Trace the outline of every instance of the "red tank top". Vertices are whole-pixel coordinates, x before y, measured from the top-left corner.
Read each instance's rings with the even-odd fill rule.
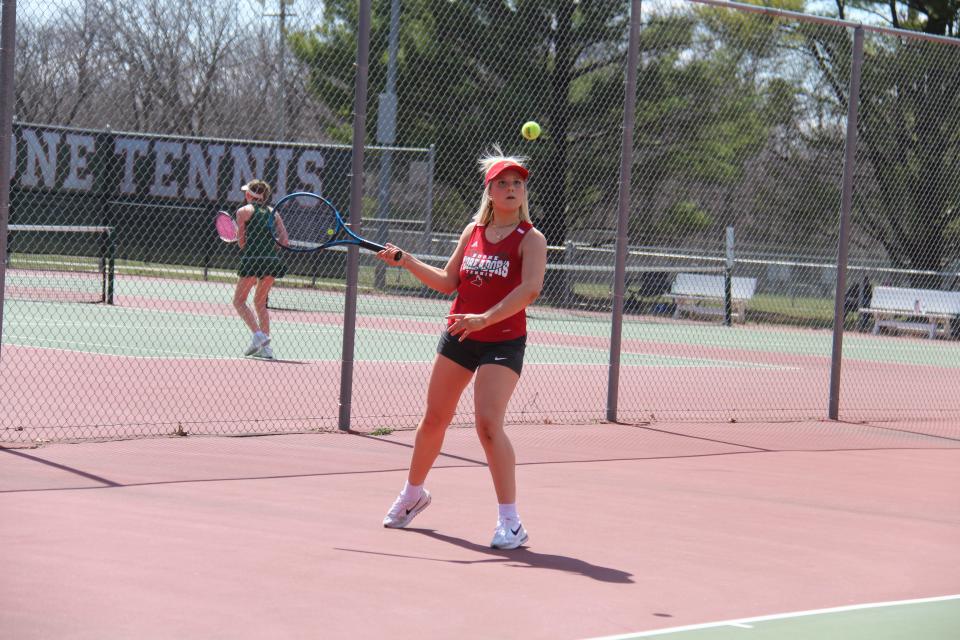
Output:
[[[485,226],[475,225],[466,246],[460,268],[457,295],[451,307],[450,313],[483,313],[504,299],[522,281],[522,263],[519,246],[525,235],[533,226],[528,222],[522,222],[500,242],[492,243],[485,238]],[[513,339],[526,335],[526,320],[525,309],[482,330],[469,334],[468,339],[486,342],[497,342]]]

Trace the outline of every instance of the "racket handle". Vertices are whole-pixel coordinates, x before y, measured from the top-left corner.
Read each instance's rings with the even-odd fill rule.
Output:
[[[359,245],[367,249],[376,252],[383,251],[386,247],[377,243],[366,240],[361,238],[359,241]],[[399,262],[403,256],[403,252],[398,250],[394,256],[394,261]]]

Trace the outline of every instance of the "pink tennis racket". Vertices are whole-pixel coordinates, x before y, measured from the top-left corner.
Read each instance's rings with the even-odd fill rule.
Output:
[[[238,237],[237,224],[231,215],[224,211],[219,211],[215,219],[215,226],[218,234],[224,242],[232,243],[237,241]]]

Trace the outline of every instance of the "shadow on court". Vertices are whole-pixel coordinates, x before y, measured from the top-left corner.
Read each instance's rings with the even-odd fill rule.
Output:
[[[507,563],[506,566],[524,568],[547,569],[581,575],[602,582],[627,584],[633,582],[631,573],[612,568],[597,565],[575,558],[562,555],[538,553],[526,547],[510,550],[496,549],[461,538],[440,533],[432,529],[405,528],[399,531],[420,534],[432,539],[459,547],[463,549],[490,557],[485,559],[473,560],[465,560],[393,554],[355,549],[340,548],[336,550],[360,553],[464,565],[498,563]]]

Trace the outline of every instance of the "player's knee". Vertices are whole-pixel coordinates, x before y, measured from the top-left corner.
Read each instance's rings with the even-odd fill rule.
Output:
[[[453,417],[441,412],[428,410],[424,415],[421,421],[420,429],[429,434],[436,434],[443,433],[452,418]]]
[[[477,412],[475,420],[476,431],[479,437],[486,442],[493,442],[504,436],[502,420],[499,417],[483,413],[484,412]]]

